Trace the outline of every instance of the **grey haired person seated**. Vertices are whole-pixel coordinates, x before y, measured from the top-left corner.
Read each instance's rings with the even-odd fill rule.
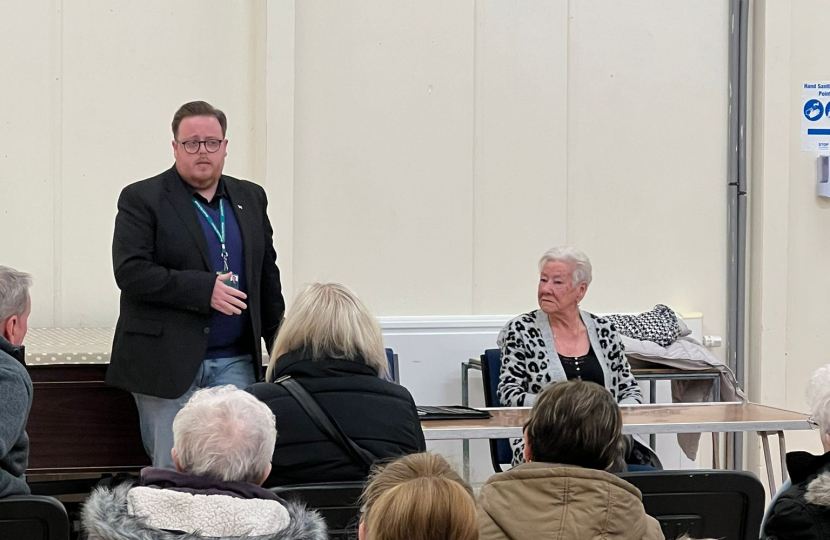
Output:
[[[31,311],[31,302],[28,290],[32,283],[32,276],[0,264],[0,397],[0,462],[0,498],[17,495],[28,495],[30,490],[25,477],[29,452],[29,440],[25,429],[33,397],[33,386],[25,365],[25,353],[22,344],[28,328],[28,318]]]
[[[825,540],[830,538],[830,363],[814,371],[807,390],[807,398],[811,413],[809,420],[811,427],[817,430],[824,453],[817,456],[805,451],[795,451],[787,453],[786,462],[790,482],[785,484],[771,502],[767,518],[763,526],[761,538],[772,540]]]
[[[249,394],[232,386],[222,386],[197,391],[175,418],[173,425],[174,441],[172,454],[176,471],[149,467],[142,470],[139,485],[123,485],[113,488],[96,488],[84,506],[82,521],[89,540],[178,540],[222,539],[279,540],[324,540],[328,537],[325,523],[316,511],[306,509],[302,504],[284,501],[261,485],[271,470],[271,458],[277,434],[274,415],[268,407]]]

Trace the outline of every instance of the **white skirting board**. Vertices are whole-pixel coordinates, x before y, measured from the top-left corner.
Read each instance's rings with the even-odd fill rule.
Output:
[[[479,358],[485,349],[496,348],[496,339],[501,329],[514,315],[497,316],[447,316],[379,317],[386,347],[392,348],[399,357],[400,382],[410,391],[418,405],[461,405],[461,363],[471,358]],[[657,450],[666,468],[695,468],[700,466],[683,456],[674,435],[659,435],[657,441]],[[493,473],[487,441],[471,441],[471,481],[475,484],[483,483]],[[460,472],[461,468],[462,446],[461,441],[428,441],[428,448],[447,457]],[[470,406],[485,406],[480,371],[470,370]],[[696,313],[683,317],[696,339],[702,339],[702,315]],[[671,402],[670,385],[669,381],[659,381],[657,391],[657,402]],[[704,466],[711,466],[711,439],[704,435],[701,445]],[[648,383],[643,383],[644,399],[648,400]]]

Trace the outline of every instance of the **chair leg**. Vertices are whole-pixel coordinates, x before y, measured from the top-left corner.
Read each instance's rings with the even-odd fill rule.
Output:
[[[713,452],[713,469],[720,469],[720,434],[716,432],[712,432]]]

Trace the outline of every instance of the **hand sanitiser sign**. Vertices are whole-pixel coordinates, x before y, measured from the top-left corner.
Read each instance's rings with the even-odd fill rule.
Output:
[[[819,82],[804,82],[802,90],[801,150],[826,155],[830,154],[830,81],[823,81]]]

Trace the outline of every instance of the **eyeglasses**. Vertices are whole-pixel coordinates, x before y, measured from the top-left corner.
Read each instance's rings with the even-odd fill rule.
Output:
[[[224,141],[217,139],[208,139],[203,141],[194,140],[186,141],[176,141],[181,145],[182,145],[187,153],[192,154],[198,153],[202,144],[205,146],[205,150],[209,153],[214,153],[218,151]]]
[[[811,429],[816,430],[820,427],[818,423],[814,420],[812,415],[810,415],[807,420],[808,424],[809,424]]]

